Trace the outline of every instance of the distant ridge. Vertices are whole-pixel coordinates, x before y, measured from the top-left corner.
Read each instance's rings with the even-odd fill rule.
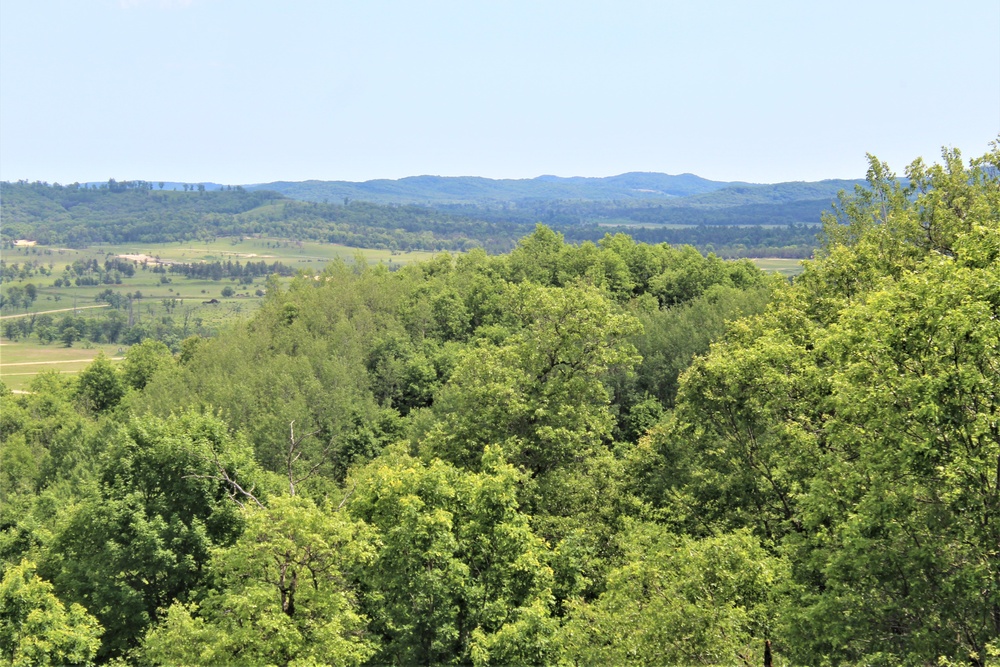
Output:
[[[709,193],[726,187],[734,183],[712,181],[692,174],[671,175],[647,172],[632,172],[610,177],[562,177],[546,175],[530,179],[492,179],[480,177],[446,177],[425,175],[402,178],[397,180],[381,179],[362,182],[312,180],[300,182],[283,181],[243,186],[250,190],[272,190],[295,199],[311,201],[350,199],[380,203],[423,204],[499,203],[546,200],[566,200],[599,201],[663,199]]]
[[[716,207],[764,203],[775,203],[834,198],[840,190],[852,190],[855,184],[864,184],[863,180],[833,180],[771,184],[711,181],[689,173],[674,175],[650,172],[630,172],[610,177],[562,177],[545,175],[530,179],[492,179],[481,177],[446,177],[426,175],[401,178],[396,180],[380,179],[362,182],[309,180],[298,182],[283,181],[243,186],[249,190],[270,190],[297,200],[336,203],[344,200],[391,204],[418,204],[434,206],[471,205],[491,207],[522,203],[547,201],[630,202],[637,204],[654,202],[677,206]]]
[[[529,179],[493,179],[482,177],[448,177],[425,175],[391,179],[378,179],[361,182],[309,180],[305,181],[284,181],[236,186],[229,186],[211,182],[191,183],[168,181],[139,181],[154,191],[221,191],[240,187],[249,191],[271,191],[299,201],[334,203],[362,201],[380,204],[408,205],[412,204],[436,207],[468,206],[505,209],[512,205],[535,205],[545,202],[588,202],[626,206],[657,206],[704,208],[724,208],[757,204],[782,204],[815,200],[833,201],[841,190],[852,191],[856,185],[865,185],[865,180],[832,179],[812,182],[799,181],[771,184],[713,181],[688,173],[674,175],[652,172],[630,172],[608,177],[564,177],[544,175]],[[83,188],[96,189],[107,187],[108,182],[82,183]]]

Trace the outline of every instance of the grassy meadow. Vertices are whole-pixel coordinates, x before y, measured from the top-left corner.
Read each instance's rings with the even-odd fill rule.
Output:
[[[84,368],[101,352],[113,360],[119,360],[124,351],[123,347],[118,345],[93,345],[78,343],[71,347],[65,347],[61,342],[53,342],[47,345],[40,345],[37,340],[22,340],[14,342],[2,338],[0,342],[0,380],[10,389],[17,391],[26,390],[35,376],[44,372],[55,372],[71,374],[77,373]]]
[[[751,260],[761,269],[768,272],[775,272],[788,277],[796,276],[802,273],[804,269],[802,262],[805,260],[797,259],[775,258],[755,258]]]

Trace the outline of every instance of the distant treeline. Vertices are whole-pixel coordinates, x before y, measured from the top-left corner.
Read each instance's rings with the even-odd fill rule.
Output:
[[[38,183],[1,183],[4,244],[28,238],[44,245],[88,246],[97,243],[138,243],[173,242],[234,236],[265,236],[335,243],[349,246],[395,250],[464,251],[480,246],[491,253],[507,252],[540,221],[574,241],[599,240],[607,233],[625,232],[648,243],[690,244],[726,257],[769,256],[808,257],[816,245],[815,231],[808,223],[816,223],[829,202],[825,200],[756,203],[723,207],[703,203],[693,206],[643,202],[521,202],[516,205],[485,207],[466,205],[437,208],[413,205],[387,205],[353,201],[333,203],[295,201],[270,191],[247,191],[237,187],[229,190],[183,192],[159,190],[151,183],[140,181],[111,182],[99,188]]]
[[[285,276],[291,276],[295,274],[294,269],[280,262],[268,263],[264,261],[240,263],[239,261],[234,262],[230,261],[225,262],[217,261],[213,262],[183,263],[153,266],[153,272],[179,274],[192,278],[219,280],[226,278],[245,280],[251,282],[253,278],[264,277],[274,274]]]
[[[553,201],[521,202],[502,207],[487,207],[471,205],[452,205],[435,207],[439,210],[495,222],[516,222],[526,224],[541,222],[551,227],[585,226],[596,223],[606,224],[618,221],[657,225],[713,226],[782,225],[820,222],[822,213],[832,211],[833,197],[816,199],[769,202],[754,202],[715,204],[715,200],[691,199],[688,205],[670,201],[656,202],[628,202]],[[716,198],[722,193],[711,193]]]
[[[206,336],[214,335],[215,331],[204,325],[201,317],[192,316],[192,308],[182,309],[178,319],[173,316],[180,299],[161,299],[145,306],[145,316],[140,306],[143,302],[141,293],[125,294],[114,292],[110,288],[94,299],[112,306],[98,315],[78,316],[69,314],[59,317],[43,313],[4,320],[2,327],[3,336],[12,341],[36,336],[39,342],[46,345],[56,341],[68,347],[79,341],[100,344],[134,345],[148,339],[162,341],[176,347],[182,339],[193,335]]]

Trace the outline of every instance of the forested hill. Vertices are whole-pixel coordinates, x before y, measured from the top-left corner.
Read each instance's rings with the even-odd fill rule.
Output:
[[[1000,147],[967,165],[956,151],[944,154],[944,165],[911,164],[907,188],[872,159],[870,188],[842,201],[815,258],[793,282],[765,274],[748,261],[725,261],[684,248],[642,244],[623,234],[580,245],[541,225],[507,254],[447,253],[402,268],[333,262],[317,273],[269,281],[261,308],[211,340],[192,336],[171,347],[150,337],[130,347],[118,366],[102,355],[77,375],[42,373],[19,395],[0,388],[0,663],[13,665],[304,666],[468,665],[474,667],[574,665],[997,666],[1000,653]]]
[[[519,229],[495,229],[499,225],[420,207],[405,207],[358,203],[347,206],[294,201],[271,191],[248,191],[242,188],[212,191],[161,191],[144,182],[111,183],[100,188],[51,185],[40,183],[3,183],[0,187],[3,223],[2,237],[7,242],[24,237],[45,244],[62,244],[79,247],[98,242],[166,242],[210,237],[260,234],[279,237],[325,241],[360,247],[441,250],[461,250],[477,246],[512,246]]]
[[[729,206],[759,203],[773,203],[834,198],[840,190],[853,190],[862,180],[826,180],[812,183],[800,182],[769,184],[711,181],[692,174],[671,175],[659,173],[634,172],[603,178],[542,176],[531,179],[492,179],[477,177],[416,176],[395,180],[381,179],[362,182],[332,181],[277,182],[245,186],[248,190],[271,190],[303,201],[329,201],[360,200],[381,203],[438,205],[469,204],[487,207],[515,203],[547,201],[642,202],[685,199],[671,203],[681,206]]]
[[[0,184],[3,226],[0,232],[5,243],[20,239],[79,247],[98,242],[166,242],[223,236],[260,235],[338,243],[351,246],[389,249],[460,250],[481,246],[490,252],[507,252],[540,221],[561,231],[570,241],[600,240],[605,234],[624,231],[648,243],[688,244],[729,257],[768,256],[809,257],[815,245],[815,225],[835,197],[795,200],[796,195],[815,197],[825,186],[803,184],[797,189],[784,186],[736,186],[683,199],[615,201],[543,200],[498,206],[473,203],[430,206],[383,204],[339,199],[329,203],[296,201],[276,192],[243,188],[163,190],[145,181],[108,182],[100,187],[67,186],[20,182]]]
[[[58,243],[79,246],[98,241],[112,242],[121,241],[170,240],[188,238],[223,218],[230,218],[281,199],[281,195],[271,192],[237,190],[195,193],[152,190],[141,182],[110,183],[101,188],[91,188],[84,186],[66,186],[19,182],[0,184],[4,239],[26,238],[46,244]]]
[[[449,204],[454,203],[498,203],[531,200],[575,200],[600,201],[681,197],[711,192],[726,187],[729,183],[707,180],[692,174],[674,175],[634,172],[603,178],[541,176],[530,179],[494,179],[479,177],[447,177],[424,175],[396,179],[379,179],[362,182],[309,180],[304,182],[279,182],[246,186],[249,190],[264,189],[280,192],[292,198],[310,201],[334,200],[346,198],[385,203]]]

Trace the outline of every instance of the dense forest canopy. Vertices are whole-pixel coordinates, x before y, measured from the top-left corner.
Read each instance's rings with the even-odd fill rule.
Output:
[[[687,248],[645,244],[620,233],[576,245],[541,225],[503,256],[475,249],[402,268],[336,263],[281,290],[273,282],[260,312],[214,339],[185,339],[177,354],[152,339],[131,347],[119,367],[100,357],[76,378],[43,374],[24,395],[2,392],[0,416],[0,653],[12,664],[309,665],[510,664],[763,664],[766,649],[777,665],[987,665],[1000,660],[1000,148],[966,163],[952,150],[937,165],[911,164],[905,185],[873,158],[867,187],[845,196],[825,222],[822,250],[794,282]]]

